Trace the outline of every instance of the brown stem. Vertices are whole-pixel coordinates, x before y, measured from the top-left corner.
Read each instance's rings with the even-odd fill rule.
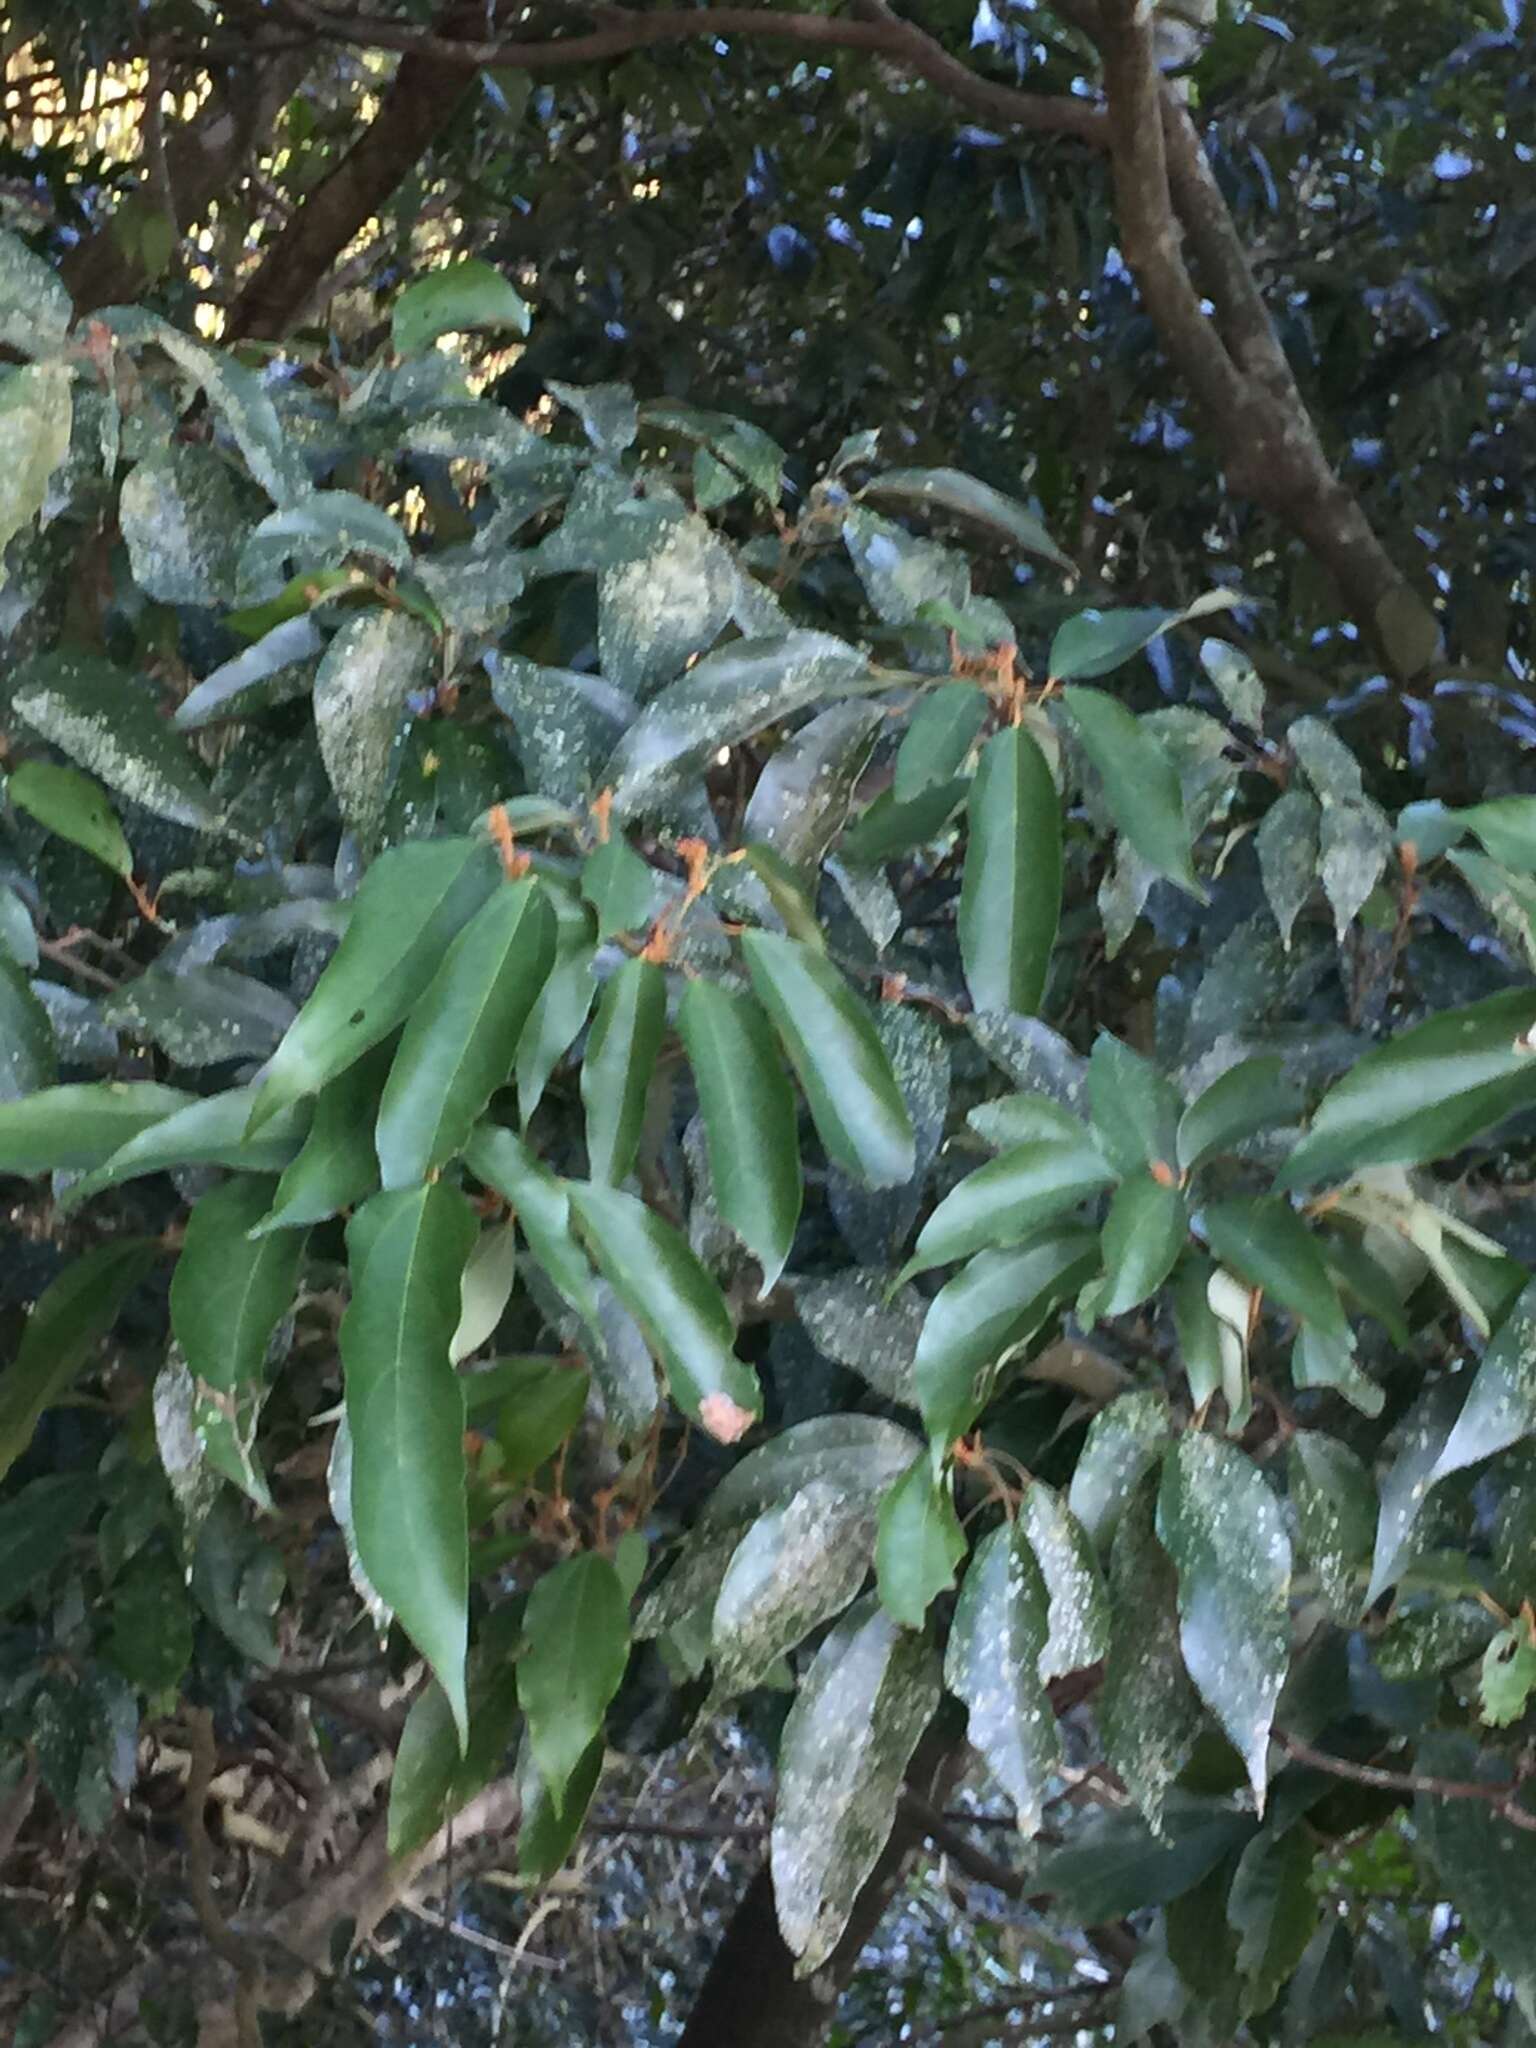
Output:
[[[1497,1816],[1518,1829],[1536,1833],[1536,1812],[1521,1802],[1519,1784],[1495,1784],[1477,1780],[1455,1780],[1357,1763],[1320,1750],[1294,1736],[1276,1730],[1272,1739],[1284,1752],[1298,1762],[1331,1775],[1370,1787],[1444,1799],[1473,1800],[1489,1806]]]

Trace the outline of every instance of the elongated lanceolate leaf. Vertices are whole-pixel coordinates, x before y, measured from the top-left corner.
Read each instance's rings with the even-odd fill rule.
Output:
[[[1121,1395],[1093,1418],[1067,1494],[1069,1507],[1102,1554],[1109,1545],[1115,1528],[1142,1479],[1157,1463],[1170,1437],[1168,1412],[1161,1398],[1147,1389]]]
[[[128,1295],[150,1269],[158,1247],[153,1239],[126,1238],[104,1243],[74,1260],[45,1290],[32,1309],[14,1359],[0,1373],[0,1479],[27,1449],[42,1413],[66,1392],[113,1324]]]
[[[99,782],[80,771],[42,760],[27,760],[18,764],[10,773],[6,786],[10,801],[58,836],[79,846],[115,874],[126,877],[132,873],[132,854],[116,814]]]
[[[588,1260],[574,1237],[567,1186],[549,1171],[514,1132],[489,1122],[478,1125],[465,1149],[465,1160],[471,1171],[511,1203],[516,1219],[537,1262],[565,1301],[596,1335],[601,1325],[595,1281]]]
[[[805,945],[774,933],[748,932],[741,943],[755,993],[765,1009],[799,1079],[820,1136],[833,1160],[872,1187],[900,1185],[912,1176],[916,1142],[909,1114],[872,1020],[834,966]]]
[[[1285,1076],[1279,1056],[1264,1056],[1239,1062],[1207,1087],[1181,1115],[1177,1137],[1178,1165],[1190,1173],[1216,1154],[1230,1150],[1257,1132],[1293,1121],[1301,1109],[1297,1089]]]
[[[1090,1309],[1097,1318],[1124,1314],[1156,1293],[1172,1271],[1187,1240],[1187,1218],[1182,1191],[1143,1172],[1126,1178],[1112,1199],[1101,1237],[1104,1271],[1101,1281],[1089,1285],[1079,1315]]]
[[[569,1199],[592,1256],[622,1302],[639,1323],[660,1362],[679,1406],[721,1442],[736,1441],[760,1412],[761,1397],[754,1373],[734,1355],[735,1332],[728,1308],[712,1278],[676,1231],[636,1198],[586,1182],[570,1186]]]
[[[1098,1715],[1107,1753],[1152,1829],[1159,1830],[1167,1790],[1188,1761],[1201,1727],[1200,1704],[1183,1662],[1179,1644],[1177,1573],[1155,1534],[1156,1484],[1147,1476],[1136,1487],[1117,1523],[1111,1544],[1108,1579],[1112,1615]]]
[[[460,331],[505,327],[526,336],[530,323],[530,309],[507,277],[493,265],[479,258],[463,258],[417,278],[399,295],[392,316],[392,343],[398,355],[411,355],[431,347],[441,336]]]
[[[948,467],[888,471],[872,479],[863,489],[862,496],[939,509],[976,522],[1025,552],[1047,560],[1075,575],[1077,566],[1064,554],[1035,515],[1016,500],[967,473]]]
[[[561,891],[552,890],[549,897],[556,916],[555,955],[517,1043],[516,1066],[519,1114],[525,1125],[541,1099],[551,1074],[580,1031],[599,989],[592,970],[595,953],[593,916],[585,905]]]
[[[1536,1433],[1536,1282],[1528,1286],[1490,1340],[1463,1407],[1435,1465],[1431,1483],[1475,1463]]]
[[[586,1124],[589,1170],[594,1181],[610,1185],[623,1181],[633,1164],[644,1118],[647,1096],[666,1024],[666,979],[656,963],[638,958],[627,961],[605,985],[582,1061],[580,1083]]]
[[[813,865],[826,850],[846,818],[853,793],[883,722],[881,710],[867,703],[856,700],[836,703],[816,715],[773,752],[760,773],[742,820],[741,837],[744,844],[764,843],[793,867]]]
[[[219,822],[200,770],[186,743],[160,718],[153,693],[144,680],[94,656],[57,653],[37,656],[17,670],[12,698],[14,712],[79,765],[148,810],[176,822],[203,829],[215,829]]]
[[[252,1122],[259,1125],[286,1104],[316,1092],[402,1023],[430,983],[451,941],[496,888],[500,870],[490,846],[467,838],[407,843],[380,856],[364,877],[347,931],[315,989],[268,1065]]]
[[[1280,1305],[1315,1326],[1324,1340],[1348,1351],[1353,1348],[1353,1336],[1316,1236],[1282,1197],[1235,1197],[1208,1206],[1202,1213],[1204,1232],[1215,1254],[1250,1285],[1261,1289]]]
[[[160,1119],[118,1148],[103,1165],[70,1185],[60,1205],[75,1207],[101,1190],[155,1172],[186,1165],[218,1165],[256,1173],[273,1173],[285,1168],[299,1150],[309,1118],[308,1105],[299,1103],[275,1118],[253,1137],[246,1134],[257,1090],[248,1086],[189,1101],[184,1107]]]
[[[63,1085],[39,1090],[13,1101],[0,1102],[0,1173],[22,1176],[58,1171],[88,1171],[102,1165],[131,1139],[194,1101],[188,1094],[150,1082],[104,1082]]]
[[[875,1517],[868,1493],[823,1479],[810,1482],[754,1521],[731,1553],[712,1608],[709,1652],[714,1668],[712,1698],[718,1702],[760,1684],[775,1661],[796,1647],[811,1631],[842,1612],[858,1593],[868,1570],[875,1537]]]
[[[1170,754],[1124,705],[1102,691],[1068,688],[1062,697],[1083,746],[1103,785],[1105,800],[1117,827],[1147,864],[1203,902],[1207,895],[1192,866],[1191,834],[1177,770]]]
[[[953,1586],[955,1571],[967,1549],[947,1477],[936,1482],[928,1461],[920,1457],[886,1494],[880,1507],[876,1561],[880,1603],[901,1626],[920,1630],[932,1601]]]
[[[889,1837],[904,1771],[941,1698],[934,1653],[922,1636],[900,1629],[883,1611],[865,1602],[834,1629],[819,1649],[788,1716],[779,1752],[779,1785],[771,1841],[771,1863],[779,1927],[803,1977],[821,1966],[837,1945],[861,1888]]]
[[[801,1208],[802,1184],[795,1099],[773,1033],[761,1009],[748,997],[701,978],[689,983],[679,1009],[678,1024],[698,1088],[716,1202],[723,1217],[762,1267],[760,1298],[773,1289],[787,1260]]]
[[[1053,1490],[1036,1480],[1029,1486],[1020,1509],[1018,1526],[1035,1557],[1048,1597],[1047,1639],[1041,1654],[1039,1673],[1042,1681],[1093,1665],[1105,1655],[1112,1627],[1103,1581],[1086,1532]]]
[[[450,1702],[462,1743],[467,1737],[466,1675],[468,1564],[463,1392],[448,1355],[461,1315],[461,1276],[477,1234],[473,1213],[456,1189],[439,1183],[374,1196],[356,1215],[348,1231],[353,1297],[339,1328],[352,1452],[351,1514],[358,1556],[368,1579],[431,1665]]]
[[[1049,767],[1038,744],[1022,726],[996,733],[983,750],[968,805],[969,830],[959,914],[959,935],[968,988],[976,1008],[1030,1014],[1039,1009],[1060,915],[1062,872],[1060,803]]]
[[[1123,1175],[1144,1167],[1161,1170],[1172,1179],[1182,1102],[1175,1088],[1150,1060],[1105,1032],[1096,1040],[1088,1067],[1087,1092],[1092,1112],[1094,1140]]]
[[[1055,1716],[1038,1669],[1048,1640],[1047,1595],[1035,1560],[1016,1524],[1006,1523],[991,1532],[978,1547],[965,1576],[945,1649],[945,1683],[968,1708],[968,1737],[1014,1805],[1020,1833],[1027,1838],[1038,1832],[1049,1783],[1062,1758]]]
[[[903,1278],[986,1248],[999,1248],[1016,1242],[1074,1208],[1115,1179],[1113,1171],[1083,1130],[1080,1135],[1040,1139],[1014,1148],[965,1177],[936,1208],[921,1232]]]
[[[501,884],[451,942],[434,976],[411,1011],[382,1094],[375,1134],[383,1187],[406,1187],[460,1151],[494,1090],[509,1078],[518,1038],[549,969],[554,954],[554,918],[543,890],[532,880]]]
[[[524,1622],[524,1647],[518,1662],[518,1693],[540,1774],[551,1797],[558,1803],[593,1738],[622,1679],[629,1651],[627,1603],[616,1569],[609,1559],[591,1553],[564,1559],[541,1578],[530,1596]]]
[[[356,1206],[379,1186],[379,1171],[374,1129],[378,1097],[390,1065],[391,1047],[373,1049],[319,1091],[304,1144],[284,1171],[274,1193],[271,1210],[255,1228],[265,1231],[316,1223]],[[280,1114],[265,1129],[277,1130],[284,1121]]]
[[[1185,1664],[1196,1687],[1246,1765],[1259,1811],[1263,1810],[1267,1786],[1267,1751],[1275,1706],[1289,1663],[1291,1549],[1280,1505],[1255,1466],[1242,1452],[1207,1435],[1188,1433],[1179,1438],[1164,1463],[1157,1510],[1157,1534],[1179,1574],[1180,1641]]]

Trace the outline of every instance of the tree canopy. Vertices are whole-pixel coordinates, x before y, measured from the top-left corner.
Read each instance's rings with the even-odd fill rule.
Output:
[[[1520,1],[1387,0],[1368,20],[1319,0],[794,9],[17,0],[6,9],[0,347],[0,2016],[30,2046],[374,2040],[739,2043],[1525,2041],[1536,2026],[1536,1233],[1536,704],[1531,701],[1534,57]]]

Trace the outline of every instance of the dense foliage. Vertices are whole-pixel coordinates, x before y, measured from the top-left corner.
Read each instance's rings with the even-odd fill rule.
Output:
[[[1315,569],[1182,468],[1178,401],[1145,404],[1144,321],[1100,220],[1090,287],[1035,294],[1033,343],[1091,408],[1159,419],[1070,476],[1082,415],[989,400],[1018,338],[978,300],[943,315],[956,386],[878,427],[793,370],[778,287],[705,265],[725,311],[679,320],[691,367],[608,314],[617,362],[584,349],[552,243],[498,268],[498,224],[393,272],[422,230],[406,192],[336,328],[224,348],[189,326],[198,280],[76,314],[57,219],[1,240],[0,1153],[7,1353],[0,1375],[0,1844],[36,1899],[73,1901],[64,1945],[46,1911],[10,1912],[0,2007],[24,2040],[64,2042],[86,2004],[170,2042],[226,2007],[230,2041],[345,2019],[332,1972],[379,2001],[375,1931],[423,1870],[488,1838],[527,1889],[555,1879],[607,1788],[772,1755],[772,1901],[795,1973],[844,1988],[895,1848],[925,1832],[984,1888],[970,1979],[881,1954],[841,2024],[942,2024],[989,1992],[976,2042],[1064,2030],[1133,2039],[1519,2038],[1535,2023],[1536,1241],[1523,1219],[1536,1121],[1536,712],[1516,688],[1528,630],[1529,478],[1453,435],[1408,460],[1409,406],[1361,398],[1362,503],[1427,535],[1448,661],[1388,607],[1342,622]],[[1315,216],[1316,180],[1385,208],[1393,175],[1359,65],[1289,119],[1297,37],[1254,15],[1222,22],[1202,61],[1223,149]],[[1513,74],[1515,13],[1427,73],[1411,134],[1461,121],[1506,169],[1519,152],[1485,81]],[[288,1798],[239,1894],[201,1820],[221,1763],[258,1754]],[[160,1755],[186,1783],[184,1910],[117,1846]],[[865,349],[875,303],[933,317],[923,229],[869,302],[867,268],[840,279],[836,312]],[[289,108],[293,167],[356,120],[353,57]],[[1461,393],[1521,390],[1515,292],[1490,304]],[[939,1811],[964,1769],[1014,1815],[1007,1861]],[[122,176],[73,152],[49,167],[85,227]],[[758,197],[852,172],[759,141]],[[252,183],[203,253],[229,279],[270,191]],[[1379,313],[1352,274],[1317,354],[1305,384],[1341,373],[1340,326]],[[439,169],[458,200],[491,174],[480,114]],[[78,63],[119,56],[134,27],[104,10]],[[143,188],[123,201],[116,255],[154,238]],[[1245,98],[1237,61],[1264,36],[1274,102]],[[1468,633],[1467,581],[1503,583],[1496,626]],[[895,176],[911,143],[826,140]],[[674,145],[707,192],[712,141],[702,120]],[[1480,258],[1448,235],[1442,289]],[[133,1950],[168,1943],[176,1993]]]

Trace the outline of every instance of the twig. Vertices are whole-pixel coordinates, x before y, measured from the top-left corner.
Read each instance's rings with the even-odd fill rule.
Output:
[[[525,1948],[519,1948],[482,1933],[459,1920],[451,1920],[428,1906],[408,1898],[401,1901],[406,1911],[425,1924],[496,1956],[515,1966],[526,1965],[557,1970],[560,1966],[559,1959],[537,1954]]]
[[[1445,1799],[1471,1799],[1488,1805],[1498,1817],[1519,1829],[1536,1833],[1536,1812],[1521,1803],[1519,1779],[1503,1786],[1475,1780],[1456,1780],[1356,1763],[1320,1750],[1288,1734],[1276,1730],[1273,1736],[1276,1745],[1294,1760],[1334,1776],[1375,1788]]]
[[[63,941],[39,938],[37,942],[39,954],[82,979],[114,993],[120,985],[116,980],[102,970],[76,957],[68,944]]]
[[[236,1979],[235,2008],[239,2048],[261,2048],[261,2029],[255,1989],[257,1964],[246,1944],[228,1927],[214,1895],[212,1844],[206,1828],[205,1809],[217,1765],[212,1716],[206,1708],[189,1709],[187,1718],[190,1761],[184,1807],[184,1824],[187,1843],[188,1889],[200,1929],[212,1950],[231,1967]]]

